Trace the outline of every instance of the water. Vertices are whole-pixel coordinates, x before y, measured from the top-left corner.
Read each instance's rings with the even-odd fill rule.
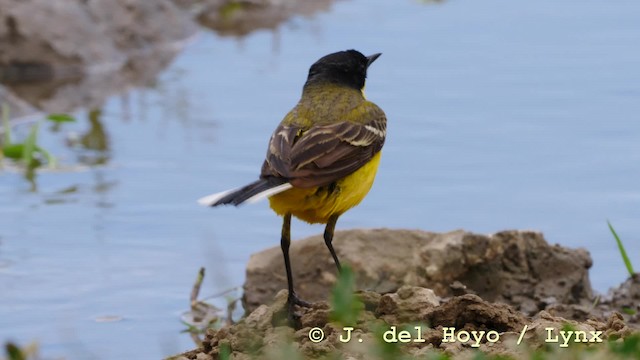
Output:
[[[323,54],[354,47],[366,54],[382,51],[383,55],[370,69],[366,95],[388,113],[389,133],[376,183],[364,203],[341,218],[337,228],[387,227],[447,231],[460,228],[485,234],[507,229],[540,229],[551,243],[588,248],[595,262],[590,274],[595,288],[601,292],[625,279],[625,270],[605,220],[610,219],[625,242],[630,257],[639,267],[640,155],[640,49],[640,4],[632,1],[536,1],[450,1],[436,4],[361,0],[336,2],[330,11],[310,18],[295,17],[274,32],[260,31],[238,40],[203,31],[158,78],[155,85],[111,97],[95,118],[102,126],[109,150],[95,153],[65,146],[66,133],[86,134],[90,130],[89,109],[78,111],[79,123],[65,126],[61,132],[42,131],[41,142],[67,168],[89,163],[105,163],[72,171],[40,172],[35,193],[20,174],[5,170],[0,179],[0,340],[38,341],[45,356],[75,359],[155,359],[194,347],[188,336],[180,334],[179,314],[187,308],[191,285],[200,266],[207,267],[204,296],[242,284],[249,254],[279,244],[280,221],[264,203],[240,208],[204,209],[194,203],[199,196],[250,182],[257,176],[271,131],[298,98],[309,65]],[[293,222],[294,239],[321,232],[323,228]]]

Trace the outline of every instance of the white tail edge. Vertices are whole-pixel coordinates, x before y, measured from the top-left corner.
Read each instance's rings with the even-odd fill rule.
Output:
[[[291,184],[287,183],[280,185],[257,194],[250,198],[245,201],[248,203],[255,203],[260,201],[273,195],[280,193],[289,189],[293,187]]]
[[[203,197],[197,200],[197,201],[200,205],[207,206],[211,206],[225,196],[236,191],[240,189],[241,188],[234,188],[236,189],[232,189],[212,194]]]
[[[281,185],[268,189],[257,194],[244,201],[248,203],[253,203],[258,202],[273,195],[274,195],[292,188],[292,184],[286,183]],[[205,196],[197,200],[200,205],[207,206],[212,206],[221,199],[226,196],[241,189],[240,187],[220,192]]]

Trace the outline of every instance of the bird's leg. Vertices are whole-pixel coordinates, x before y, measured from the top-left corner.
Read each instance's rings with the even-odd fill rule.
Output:
[[[333,237],[335,228],[339,215],[332,215],[329,219],[327,223],[325,228],[324,237],[325,243],[331,254],[334,260],[336,266],[339,272],[343,271],[342,270],[340,263],[332,244]]]
[[[297,305],[310,308],[311,304],[298,298],[294,290],[292,274],[289,255],[290,239],[290,233],[291,213],[286,213],[283,218],[283,223],[281,239],[281,248],[283,253],[288,285],[288,298],[289,316],[294,318],[294,305]]]

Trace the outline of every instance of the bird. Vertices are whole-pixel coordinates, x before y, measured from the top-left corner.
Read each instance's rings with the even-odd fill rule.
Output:
[[[311,224],[325,224],[324,241],[340,273],[342,267],[332,244],[337,221],[340,216],[361,202],[372,187],[380,161],[382,148],[386,137],[386,116],[383,110],[365,97],[364,91],[368,68],[382,53],[366,56],[354,49],[327,54],[311,65],[300,99],[293,109],[289,111],[271,135],[258,180],[241,187],[205,196],[197,201],[204,206],[237,205],[256,202],[268,198],[271,208],[283,219],[280,245],[283,254],[288,290],[288,313],[290,318],[296,318],[295,306],[310,307],[310,303],[300,298],[295,292],[289,251],[291,241],[290,228],[292,216]]]

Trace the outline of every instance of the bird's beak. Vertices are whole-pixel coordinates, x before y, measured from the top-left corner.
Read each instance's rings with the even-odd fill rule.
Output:
[[[378,53],[368,56],[367,57],[367,67],[369,67],[381,54],[382,53]]]

